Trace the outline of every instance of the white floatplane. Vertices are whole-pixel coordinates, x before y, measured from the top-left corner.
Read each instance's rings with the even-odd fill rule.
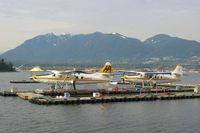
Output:
[[[87,73],[83,71],[69,70],[64,71],[50,70],[50,74],[44,75],[34,75],[30,78],[33,79],[35,81],[47,84],[49,84],[54,87],[59,87],[61,88],[66,85],[73,85],[74,89],[76,89],[75,84],[88,84],[105,83],[110,82],[110,78],[113,74],[113,69],[110,62],[107,62],[98,72],[92,73]]]
[[[183,75],[183,67],[181,65],[177,65],[175,69],[173,71],[169,72],[143,72],[129,71],[121,70],[118,72],[122,72],[124,76],[122,77],[123,81],[134,83],[145,81],[152,82],[153,84],[162,83],[171,83],[176,81],[180,81]],[[129,74],[126,74],[127,73]]]

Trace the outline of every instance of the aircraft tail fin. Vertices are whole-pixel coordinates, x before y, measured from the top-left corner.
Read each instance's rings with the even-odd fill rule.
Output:
[[[113,73],[113,70],[112,66],[110,62],[106,62],[104,66],[99,70],[99,73],[107,73],[108,74]]]
[[[174,70],[173,73],[180,76],[183,76],[183,69],[182,65],[178,64]]]

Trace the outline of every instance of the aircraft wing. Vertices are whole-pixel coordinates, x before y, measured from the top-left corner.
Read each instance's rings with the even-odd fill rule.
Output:
[[[169,72],[140,72],[143,73],[146,75],[157,75],[161,74],[166,75],[171,75],[173,73]],[[139,71],[138,73],[140,73]]]
[[[121,70],[120,71],[119,69],[118,74],[125,75],[135,75],[139,72],[133,71]]]
[[[66,75],[75,73],[75,70],[68,70],[64,71],[54,70],[46,70],[46,71],[56,74]]]
[[[139,74],[152,75],[157,75],[161,74],[166,75],[170,75],[173,73],[169,72],[143,72],[129,71],[123,70],[119,70],[118,72],[123,74],[124,76],[124,74],[127,75],[134,75]]]

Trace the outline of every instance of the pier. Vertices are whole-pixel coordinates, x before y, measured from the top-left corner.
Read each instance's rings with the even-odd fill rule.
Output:
[[[60,96],[60,95],[64,96],[64,93],[67,92],[73,97],[74,96],[80,96],[78,97],[85,96],[92,96],[93,92],[97,92],[98,91],[88,90],[66,90],[53,90],[55,91],[49,90],[43,90],[43,91],[39,93],[39,92],[33,90],[27,91],[22,91],[18,90],[16,91],[0,91],[0,96],[19,96],[16,94],[23,93],[27,93],[41,94],[45,96]],[[124,89],[116,91],[112,90],[111,91],[107,90],[97,90],[103,95],[111,95],[109,96],[116,95],[124,95],[137,94],[141,93],[145,94],[158,93],[175,93],[190,92],[194,92],[194,89],[190,88],[191,89],[183,89],[179,90],[173,89],[158,89],[144,90],[146,89],[140,90],[128,90]]]
[[[10,83],[39,83],[39,82],[32,80],[11,80]]]
[[[36,104],[43,105],[49,105],[66,104],[88,104],[103,103],[120,102],[126,102],[147,101],[164,100],[168,100],[185,99],[200,98],[200,94],[181,94],[177,95],[175,94],[173,95],[125,95],[119,96],[121,95],[115,96],[111,96],[93,97],[71,97],[67,98],[61,97],[62,98],[45,97],[47,96],[39,97],[35,97],[29,100],[29,102]]]
[[[17,96],[25,100],[30,100],[34,98],[32,97],[40,97],[44,95],[33,93],[35,92],[28,92],[24,93],[20,92],[22,93],[16,93]]]
[[[89,103],[87,104],[103,103],[120,102],[147,101],[164,100],[168,100],[185,99],[200,98],[200,87],[197,85],[183,85],[179,84],[179,85],[181,89],[176,89],[175,85],[162,85],[160,86],[156,89],[144,89],[140,88],[139,90],[135,89],[132,89],[120,88],[110,90],[108,89],[101,90],[103,89],[95,90],[65,90],[61,89],[55,90],[49,89],[51,90],[44,90],[40,89],[27,91],[21,91],[16,88],[13,88],[9,91],[2,91],[1,90],[0,95],[6,97],[10,96],[14,97],[18,97],[22,99],[27,100],[31,103],[35,104],[44,105],[71,104],[82,104]]]

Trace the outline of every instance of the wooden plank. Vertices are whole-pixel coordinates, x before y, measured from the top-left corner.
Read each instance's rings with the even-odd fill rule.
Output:
[[[40,94],[31,93],[33,92],[29,92],[27,93],[17,93],[17,96],[25,100],[29,100],[36,96],[44,96]]]

